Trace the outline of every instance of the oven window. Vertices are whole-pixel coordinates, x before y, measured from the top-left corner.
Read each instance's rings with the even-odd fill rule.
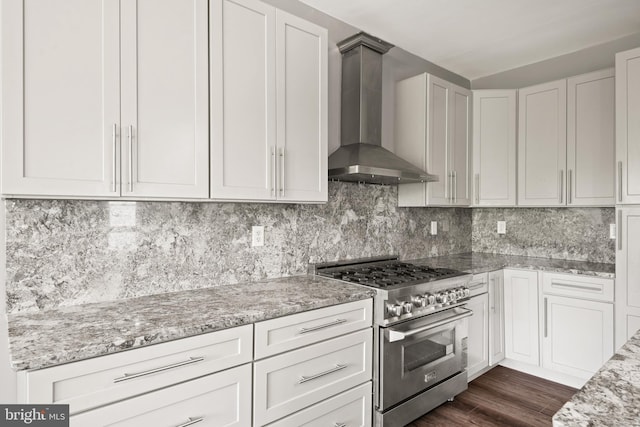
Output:
[[[454,352],[455,329],[451,328],[423,337],[408,345],[404,346],[403,350],[404,370],[406,372],[430,365],[435,362],[450,355]]]

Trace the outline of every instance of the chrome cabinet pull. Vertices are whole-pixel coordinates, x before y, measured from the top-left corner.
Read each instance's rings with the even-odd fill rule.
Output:
[[[478,284],[469,284],[468,289],[472,290],[477,289],[482,287],[487,283],[483,281],[481,282],[476,283]]]
[[[622,250],[622,210],[618,210],[618,222],[617,226],[618,238],[618,250]]]
[[[129,192],[132,193],[133,191],[133,145],[132,141],[133,137],[133,126],[129,124],[128,131],[128,141],[129,157],[128,162],[129,172],[128,170],[129,178]]]
[[[489,292],[492,296],[491,301],[492,304],[490,308],[491,311],[495,312],[496,298],[495,282],[495,278],[493,276],[489,281]]]
[[[453,202],[454,204],[457,203],[457,172],[455,171],[453,171],[453,195],[454,199]]]
[[[336,364],[335,367],[317,374],[316,374],[309,376],[301,376],[299,381],[297,382],[300,384],[317,379],[319,378],[330,374],[344,369],[347,368],[347,365],[340,364]]]
[[[280,148],[280,154],[279,154],[281,161],[281,175],[280,190],[281,198],[285,196],[285,165],[285,152],[284,148]]]
[[[567,190],[568,192],[567,203],[570,204],[572,203],[572,171],[570,168],[568,171],[568,181]]]
[[[311,332],[330,327],[345,323],[348,321],[346,319],[336,319],[335,321],[315,326],[306,328],[300,328],[299,333],[299,334],[303,334]]]
[[[622,161],[619,161],[618,164],[618,202],[622,202],[623,191],[622,188],[623,179],[622,175],[623,167]]]
[[[137,378],[144,376],[149,375],[184,366],[197,363],[206,359],[203,357],[190,357],[188,360],[168,365],[162,367],[154,368],[149,370],[136,373],[130,374],[125,373],[122,377],[116,378],[112,382],[117,383]]]
[[[347,424],[345,423],[334,423],[334,427],[347,427]]]
[[[601,292],[603,288],[593,286],[579,285],[571,283],[562,282],[556,281],[552,281],[551,284],[552,287],[557,287],[571,289],[575,289]]]
[[[188,422],[181,424],[175,427],[187,427],[203,421],[204,421],[204,417],[200,417],[196,418],[188,417]]]
[[[480,177],[479,173],[475,176],[476,198],[476,204],[479,204],[480,198],[479,199],[480,183]]]
[[[116,193],[117,189],[116,187],[117,183],[117,179],[116,175],[117,171],[117,149],[116,145],[117,137],[117,126],[114,122],[112,129],[112,192]]]
[[[563,204],[563,199],[564,181],[563,183],[564,175],[564,170],[560,170],[559,175],[559,204]]]
[[[548,314],[548,298],[545,297],[544,300],[544,337],[546,338],[548,335],[548,318],[547,320]]]
[[[274,196],[276,185],[275,183],[276,179],[276,164],[275,147],[271,145],[271,195]]]

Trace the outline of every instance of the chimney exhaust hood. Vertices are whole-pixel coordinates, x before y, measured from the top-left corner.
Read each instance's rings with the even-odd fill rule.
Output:
[[[382,55],[394,46],[361,31],[337,44],[342,55],[341,140],[341,146],[329,156],[328,163],[329,167],[328,176],[332,180],[390,185],[401,183],[424,182],[438,181],[438,176],[429,174],[381,146],[382,86]]]

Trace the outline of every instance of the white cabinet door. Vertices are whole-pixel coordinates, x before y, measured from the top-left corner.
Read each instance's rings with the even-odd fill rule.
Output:
[[[518,162],[518,204],[522,206],[561,206],[566,204],[566,80],[560,80],[519,90],[519,115]]]
[[[492,366],[498,363],[505,358],[505,337],[504,330],[505,326],[504,305],[504,281],[503,270],[488,273],[489,274],[489,364]]]
[[[453,205],[460,206],[469,206],[471,202],[470,171],[471,170],[470,125],[469,121],[471,105],[471,91],[451,84],[450,95],[450,127],[449,150],[450,162],[453,179],[451,186],[452,190]]]
[[[617,211],[617,228],[618,234],[617,239],[615,293],[616,311],[616,320],[615,324],[616,332],[615,347],[620,348],[640,327],[640,261],[640,238],[640,207],[619,207]]]
[[[567,205],[613,205],[615,201],[615,154],[614,123],[615,119],[614,106],[615,79],[613,68],[573,77],[567,80],[567,190]]]
[[[516,90],[478,90],[473,92],[473,206],[515,206],[516,202]]]
[[[327,201],[328,169],[327,161],[328,129],[327,119],[328,109],[328,33],[326,29],[277,9],[276,14],[276,51],[277,133],[278,178],[277,198],[284,201]]]
[[[590,378],[614,353],[613,320],[613,304],[551,295],[544,295],[543,316],[543,337],[542,344],[543,350],[542,367],[586,379]]]
[[[122,3],[121,23],[122,129],[122,156],[123,162],[122,196],[208,198],[208,102],[208,0],[137,0]]]
[[[616,54],[615,76],[616,108],[616,154],[618,163],[617,202],[624,204],[640,204],[640,48],[630,50]]]
[[[47,0],[3,0],[1,4],[2,100],[2,194],[9,195],[109,196],[119,195],[118,126],[120,121],[119,0],[68,0],[52,2]]]
[[[474,376],[485,368],[489,366],[489,352],[488,348],[489,340],[489,311],[488,307],[489,301],[488,293],[476,296],[470,299],[466,306],[473,311],[473,315],[469,318],[468,327],[468,346],[467,350],[468,358],[467,370],[469,379],[474,379]]]
[[[276,177],[276,115],[275,44],[275,8],[255,0],[219,0],[210,3],[211,74],[211,197],[223,199],[249,199],[264,200],[275,199]]]
[[[451,187],[452,173],[449,160],[448,145],[450,128],[449,121],[450,108],[449,107],[451,83],[428,74],[427,83],[427,133],[426,150],[427,172],[439,176],[439,181],[426,184],[426,205],[448,205],[452,203],[452,191]]]
[[[539,365],[539,348],[538,283],[538,276],[536,271],[504,270],[504,299],[505,321],[505,358],[528,363],[534,365]]]

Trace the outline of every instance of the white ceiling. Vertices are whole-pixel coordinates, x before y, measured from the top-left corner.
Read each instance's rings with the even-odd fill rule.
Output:
[[[640,0],[299,0],[308,5],[471,80],[576,51],[640,32]]]

